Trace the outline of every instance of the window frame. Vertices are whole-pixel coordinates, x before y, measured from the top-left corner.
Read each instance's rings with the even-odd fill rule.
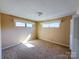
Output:
[[[26,28],[26,23],[27,22],[16,21],[15,24],[16,27],[21,27]],[[23,26],[19,26],[21,25],[17,26],[16,25],[17,22],[24,23],[25,23],[25,25]]]
[[[61,21],[58,20],[58,21],[46,22],[42,22],[41,24],[42,28],[60,28],[61,24]],[[59,26],[57,25],[58,26],[54,26],[56,22],[57,23],[58,22],[59,24]],[[44,25],[47,24],[49,25],[46,27],[42,26]],[[52,23],[53,25],[52,27],[51,25]]]
[[[14,19],[14,24],[16,28],[33,28],[33,27],[35,23],[33,22],[21,20]],[[16,26],[16,22],[26,23],[25,24],[25,26]],[[28,27],[27,24],[27,23],[32,24],[32,27]]]
[[[26,27],[28,28],[32,28],[33,27],[33,23],[27,22],[26,23]],[[31,24],[32,26],[31,27],[27,26],[27,24]]]

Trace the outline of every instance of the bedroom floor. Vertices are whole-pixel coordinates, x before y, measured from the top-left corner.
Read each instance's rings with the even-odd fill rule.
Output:
[[[3,59],[70,59],[70,52],[69,48],[62,46],[52,43],[46,41],[40,40],[31,40],[33,41],[28,41],[30,42],[25,44],[24,42],[24,44],[20,44],[14,47],[9,48],[5,50],[3,50]]]

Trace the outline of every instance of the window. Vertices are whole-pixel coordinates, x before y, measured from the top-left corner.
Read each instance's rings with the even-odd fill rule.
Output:
[[[43,27],[48,28],[49,26],[49,24],[47,24],[43,23],[42,26]]]
[[[30,28],[32,28],[33,24],[31,23],[26,23],[26,26]]]
[[[52,22],[54,23],[50,23],[50,27],[55,27],[56,28],[60,27],[60,22]]]
[[[42,23],[42,27],[46,28],[50,28],[48,27],[53,28],[59,28],[60,26],[61,21],[60,23],[60,21],[56,21],[54,22]]]
[[[25,27],[25,23],[23,22],[16,22],[16,27]]]
[[[33,24],[28,22],[26,22],[16,21],[15,23],[16,27],[25,27],[32,28],[33,26]]]

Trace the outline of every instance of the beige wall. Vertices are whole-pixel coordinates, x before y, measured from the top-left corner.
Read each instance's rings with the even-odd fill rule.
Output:
[[[36,28],[34,25],[34,27],[30,29],[31,28],[21,28],[15,27],[15,24],[14,19],[23,20],[21,21],[26,21],[26,22],[29,20],[18,17],[13,16],[5,14],[2,14],[1,20],[1,24],[2,34],[1,32],[2,38],[2,48],[6,48],[10,46],[12,46],[18,44],[23,41],[31,34],[32,35],[30,39],[35,39],[36,37],[40,39],[52,42],[63,45],[68,46],[69,46],[70,32],[70,22],[71,16],[61,18],[57,19],[53,19],[56,20],[63,20],[63,22],[61,24],[60,28],[55,29],[57,28],[42,28],[40,24],[42,22],[37,22]],[[31,22],[33,21],[28,21]],[[34,24],[34,21],[33,22]]]
[[[57,19],[53,19],[56,20],[63,20],[61,23],[61,24],[60,28],[42,28],[40,24],[42,22],[38,23],[39,24],[38,27],[38,38],[44,40],[52,42],[66,46],[69,46],[70,34],[70,22],[71,16],[69,16],[61,18]]]
[[[35,39],[35,35],[36,35],[35,29],[36,29],[34,25],[33,28],[21,28],[23,27],[20,28],[16,27],[15,24],[14,19],[16,19],[16,17],[5,14],[2,14],[1,27],[2,31],[1,36],[2,34],[2,47],[3,49],[11,46],[16,45],[23,41],[30,35],[31,35],[31,38],[29,39]],[[18,20],[27,21],[27,18],[26,20],[21,18],[18,18]],[[31,22],[33,21],[28,21]]]
[[[0,16],[0,59],[2,59],[1,56],[2,58],[1,51],[1,13]]]

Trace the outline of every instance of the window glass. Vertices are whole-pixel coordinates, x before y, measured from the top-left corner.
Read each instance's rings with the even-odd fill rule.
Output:
[[[55,28],[60,27],[60,22],[52,22],[54,23],[50,23],[50,27],[57,27]]]
[[[16,22],[16,27],[25,27],[25,23],[23,22]]]
[[[42,27],[47,28],[51,27],[50,28],[54,27],[52,28],[56,28],[60,27],[60,22],[59,21],[57,22],[52,22],[46,23],[42,23]]]
[[[32,23],[26,23],[26,26],[31,28],[33,25]]]
[[[49,24],[44,24],[43,22],[42,27],[49,27]]]

